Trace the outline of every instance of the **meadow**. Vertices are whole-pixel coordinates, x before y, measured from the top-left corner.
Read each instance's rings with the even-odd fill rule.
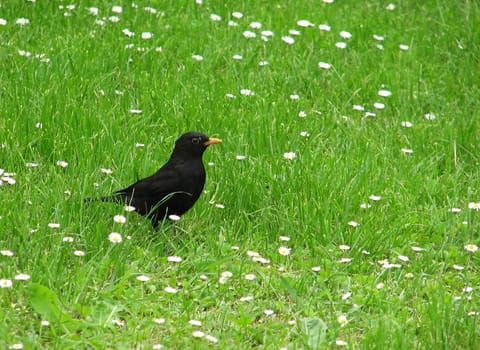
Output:
[[[475,1],[424,0],[380,1],[337,0],[267,1],[78,1],[1,1],[0,7],[0,348],[10,349],[478,349],[480,319],[480,217],[480,74],[480,4]],[[178,221],[165,221],[156,232],[148,220],[115,203],[84,203],[83,198],[106,195],[156,171],[168,158],[177,137],[193,129],[224,140],[203,155],[208,180],[197,204]]]

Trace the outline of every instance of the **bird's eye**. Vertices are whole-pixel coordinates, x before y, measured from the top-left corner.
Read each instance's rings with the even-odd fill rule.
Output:
[[[200,142],[200,138],[196,137],[194,138],[192,138],[192,143],[195,144],[199,144]]]

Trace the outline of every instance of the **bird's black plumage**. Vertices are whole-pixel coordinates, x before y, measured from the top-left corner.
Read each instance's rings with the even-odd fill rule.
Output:
[[[181,216],[192,207],[199,197],[204,187],[206,175],[201,156],[209,145],[223,142],[216,138],[210,138],[201,132],[189,132],[184,134],[177,140],[172,154],[168,162],[152,175],[137,182],[124,189],[117,191],[112,195],[101,197],[102,201],[112,201],[125,203],[134,207],[136,212],[150,218],[154,227],[158,225],[159,221],[170,215]]]

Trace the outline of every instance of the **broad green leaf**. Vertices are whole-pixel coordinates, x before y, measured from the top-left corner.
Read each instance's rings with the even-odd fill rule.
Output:
[[[53,323],[58,323],[65,327],[71,331],[77,327],[80,321],[74,319],[63,311],[63,307],[56,293],[47,287],[40,284],[32,284],[29,288],[30,303],[33,309],[41,315],[45,319]]]
[[[303,318],[301,321],[301,328],[303,333],[305,334],[308,346],[313,350],[325,348],[324,343],[325,345],[327,327],[326,323],[322,319],[314,317],[310,317],[308,318]]]

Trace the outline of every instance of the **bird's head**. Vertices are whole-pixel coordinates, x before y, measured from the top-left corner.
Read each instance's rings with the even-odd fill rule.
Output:
[[[209,145],[221,143],[222,141],[221,139],[208,137],[208,136],[202,133],[198,132],[189,132],[184,134],[177,140],[175,144],[175,148],[173,154],[181,154],[191,156],[201,156],[205,150]]]

